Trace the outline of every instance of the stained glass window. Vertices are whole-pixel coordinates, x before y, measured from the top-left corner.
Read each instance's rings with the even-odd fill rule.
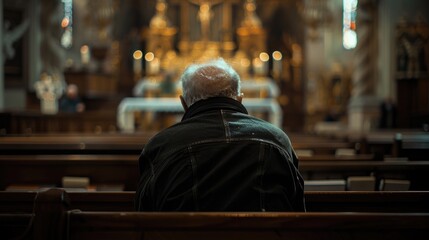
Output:
[[[62,0],[62,1],[64,8],[64,15],[61,22],[61,27],[62,27],[64,31],[61,38],[61,45],[66,48],[70,48],[72,46],[73,36],[73,0]]]
[[[357,40],[356,27],[356,18],[357,12],[358,0],[343,0],[343,45],[345,49],[352,49],[356,47],[358,39]]]

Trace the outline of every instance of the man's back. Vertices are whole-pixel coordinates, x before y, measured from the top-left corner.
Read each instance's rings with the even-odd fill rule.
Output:
[[[297,160],[294,154],[287,136],[279,129],[268,123],[248,115],[244,107],[237,101],[227,98],[211,98],[196,103],[187,111],[181,123],[175,125],[163,131],[153,138],[146,146],[140,158],[140,170],[142,177],[137,191],[136,206],[138,210],[147,211],[304,211],[303,186],[303,181],[297,169]]]

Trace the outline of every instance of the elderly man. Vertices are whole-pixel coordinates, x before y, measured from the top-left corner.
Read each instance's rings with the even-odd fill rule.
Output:
[[[182,121],[160,132],[150,140],[143,150],[139,160],[141,178],[136,193],[136,209],[140,211],[305,211],[303,192],[303,180],[298,170],[298,162],[288,137],[282,130],[263,120],[250,116],[241,102],[240,77],[222,58],[201,64],[193,64],[186,69],[181,77],[183,94],[180,98],[185,111]]]

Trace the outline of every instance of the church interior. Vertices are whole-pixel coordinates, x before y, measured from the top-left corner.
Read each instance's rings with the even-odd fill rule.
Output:
[[[250,110],[254,114],[263,117],[289,132],[317,132],[326,130],[326,122],[336,122],[335,127],[344,131],[362,132],[380,129],[405,128],[426,129],[429,121],[428,78],[428,42],[427,3],[423,1],[397,1],[393,4],[382,1],[300,0],[242,1],[238,0],[218,1],[155,1],[83,0],[67,1],[45,0],[20,1],[4,0],[2,21],[3,65],[1,69],[0,106],[3,114],[0,129],[5,134],[68,132],[83,132],[88,133],[160,130],[176,122],[178,110],[156,106],[160,101],[149,102],[155,98],[176,98],[180,93],[179,75],[189,63],[221,57],[231,64],[241,76],[245,98],[255,100],[270,100],[273,104],[265,103]],[[65,113],[57,103],[65,96],[66,85],[77,85],[79,98],[85,104],[85,111],[72,114]],[[50,86],[52,96],[43,98],[43,83],[46,78],[53,82]],[[46,98],[56,99],[49,103]]]
[[[283,239],[287,237],[315,237],[313,230],[325,237],[320,239],[378,238],[390,233],[392,239],[408,239],[411,230],[415,239],[428,239],[429,209],[429,2],[425,0],[0,0],[0,231],[8,239]],[[187,65],[222,58],[240,74],[244,105],[250,114],[268,121],[287,133],[300,162],[298,165],[305,181],[307,212],[301,215],[160,215],[131,214],[138,176],[138,157],[145,145],[154,134],[180,121],[184,111],[178,97],[181,95],[180,77]],[[282,233],[284,238],[276,238],[266,232]],[[118,222],[100,221],[110,217]]]

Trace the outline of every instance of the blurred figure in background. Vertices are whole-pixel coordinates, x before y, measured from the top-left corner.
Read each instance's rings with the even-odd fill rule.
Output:
[[[67,112],[71,113],[78,112],[82,112],[85,110],[85,106],[83,102],[81,100],[78,93],[78,87],[74,84],[69,84],[66,89],[66,91],[62,98],[60,100],[59,104],[59,108],[61,112]]]
[[[388,97],[381,103],[380,108],[381,115],[380,119],[379,128],[385,129],[389,129],[397,127],[396,126],[396,105],[393,100],[392,98]]]

